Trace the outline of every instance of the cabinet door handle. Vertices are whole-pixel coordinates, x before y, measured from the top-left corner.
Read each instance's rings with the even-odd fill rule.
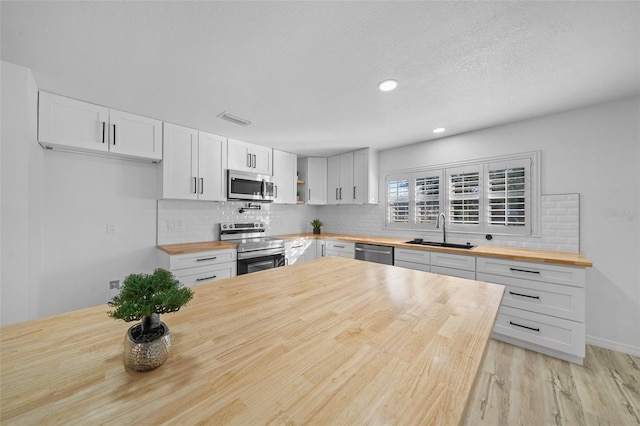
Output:
[[[248,153],[247,156],[247,167],[252,167],[252,158],[250,153]]]
[[[197,194],[197,179],[196,177],[192,177],[193,181],[193,193],[196,194]]]
[[[540,297],[538,296],[534,296],[518,293],[510,291],[509,290],[509,294],[518,296],[530,298],[534,299],[538,299],[539,301]]]
[[[202,178],[200,178],[200,194],[203,194],[204,192],[204,179]]]
[[[356,197],[356,186],[354,186],[353,189],[353,198],[355,201]]]
[[[274,198],[276,198],[277,200],[278,196],[278,186],[276,185],[274,185],[274,192],[275,190]]]
[[[339,190],[340,198],[338,199],[342,200],[342,187],[340,187]]]
[[[212,276],[200,278],[197,278],[196,281],[203,281],[213,279],[217,277],[218,276],[214,275]]]
[[[300,245],[293,246],[290,248],[300,248],[304,247],[304,244],[300,244]]]
[[[252,168],[256,168],[256,155],[254,155],[256,154],[252,155]]]
[[[217,256],[212,256],[214,257],[200,258],[196,259],[197,262],[202,261],[213,260],[217,259]]]
[[[509,269],[512,271],[518,272],[522,272],[534,274],[540,274],[540,271],[535,271],[522,269],[514,268],[510,267]]]
[[[113,144],[115,147],[116,143],[116,124],[113,124]]]
[[[102,123],[102,142],[104,145],[105,141],[106,124],[106,123],[104,120]]]
[[[310,203],[311,199],[311,189],[308,189],[308,200]]]
[[[321,257],[325,257],[325,245],[323,245],[325,244],[321,245]]]
[[[511,321],[510,320],[510,325],[511,325],[527,329],[538,332],[540,332],[540,329],[538,328],[530,327],[518,324]]]

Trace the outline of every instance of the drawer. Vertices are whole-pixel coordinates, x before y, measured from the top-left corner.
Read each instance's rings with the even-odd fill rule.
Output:
[[[527,280],[488,274],[478,272],[476,277],[477,281],[483,281],[505,285],[505,290],[502,305],[557,317],[580,322],[585,322],[585,292],[584,288],[561,285]]]
[[[431,252],[431,265],[436,266],[459,269],[464,270],[476,272],[476,259],[474,256],[470,256],[453,254],[437,252]]]
[[[475,280],[476,275],[475,270],[473,271],[452,268],[444,267],[433,265],[431,265],[431,272],[433,273],[450,276],[472,280]]]
[[[355,251],[355,243],[328,240],[327,242],[326,240],[326,249],[331,250],[343,251],[352,253],[352,255]]]
[[[233,249],[226,249],[222,250],[217,250],[185,254],[170,256],[169,264],[169,268],[175,275],[175,271],[180,269],[204,266],[213,265],[228,262],[235,262],[237,258],[237,250]]]
[[[431,252],[423,250],[415,250],[411,249],[395,248],[394,253],[394,259],[397,261],[401,261],[418,263],[422,263],[428,265],[431,263],[430,258]]]
[[[325,251],[327,257],[331,256],[335,256],[353,259],[355,254],[339,250],[334,250],[326,249],[326,253]]]
[[[396,266],[404,268],[429,272],[431,271],[431,268],[429,264],[420,263],[401,260],[398,260],[397,257],[394,261],[394,266]]]
[[[580,287],[585,287],[586,273],[585,268],[579,267],[556,265],[541,263],[516,261],[479,257],[477,261],[477,271],[479,272],[516,278]]]
[[[531,312],[518,310],[507,306],[501,306],[494,328],[494,333],[518,339],[530,343],[573,355],[584,359],[585,353],[585,327],[583,323],[576,322]]]
[[[203,266],[194,268],[184,269],[173,272],[175,277],[184,285],[187,286],[213,281],[236,276],[237,267],[235,262],[230,262],[213,266]]]

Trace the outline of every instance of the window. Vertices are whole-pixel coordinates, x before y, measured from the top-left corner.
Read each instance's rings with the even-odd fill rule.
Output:
[[[387,224],[394,224],[394,227],[402,227],[403,223],[406,228],[410,221],[409,207],[410,203],[409,190],[409,177],[398,176],[394,177],[387,177]]]
[[[538,191],[534,176],[536,170],[538,154],[534,152],[511,157],[502,157],[483,162],[471,162],[462,165],[458,164],[387,176],[387,228],[434,229],[437,217],[440,212],[446,212],[449,229],[455,232],[531,235],[535,225]]]

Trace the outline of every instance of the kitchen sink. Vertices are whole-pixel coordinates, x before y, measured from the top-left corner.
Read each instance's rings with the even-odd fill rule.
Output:
[[[412,244],[428,246],[441,247],[449,248],[466,249],[471,249],[475,247],[475,246],[468,244],[458,244],[452,243],[434,242],[424,241],[420,238],[405,242],[408,244]]]

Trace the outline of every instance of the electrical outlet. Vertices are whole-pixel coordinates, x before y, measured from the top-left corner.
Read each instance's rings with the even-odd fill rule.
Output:
[[[109,289],[112,290],[116,289],[120,289],[120,284],[119,280],[114,280],[109,282]]]
[[[116,234],[117,230],[116,224],[114,223],[107,223],[107,234]]]

